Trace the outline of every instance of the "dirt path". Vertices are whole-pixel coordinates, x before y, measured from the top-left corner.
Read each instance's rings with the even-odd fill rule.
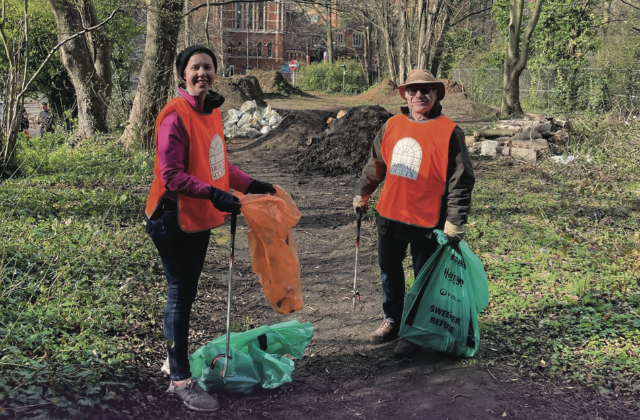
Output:
[[[305,310],[288,316],[276,315],[267,304],[255,275],[251,273],[244,223],[240,222],[235,264],[233,322],[242,326],[272,324],[291,319],[313,323],[316,332],[303,360],[296,361],[292,382],[274,390],[263,390],[250,395],[218,394],[222,409],[215,417],[225,419],[376,419],[399,418],[444,419],[487,419],[502,418],[535,419],[567,419],[590,418],[588,411],[578,408],[581,403],[572,396],[532,381],[499,362],[490,341],[483,341],[478,356],[470,361],[422,350],[412,359],[398,360],[392,355],[395,342],[374,346],[365,339],[381,323],[381,292],[376,257],[377,235],[372,220],[363,224],[359,285],[362,301],[352,310],[350,293],[353,277],[355,249],[355,219],[350,205],[354,180],[353,176],[329,177],[304,177],[277,166],[273,158],[257,152],[248,139],[229,145],[229,160],[256,177],[276,183],[291,193],[303,215],[294,233],[299,248]],[[217,235],[218,246],[213,246],[203,274],[199,295],[192,316],[191,351],[223,333],[226,305],[226,235]],[[165,418],[212,418],[185,410],[177,399],[158,395],[153,411]],[[165,387],[168,380],[156,371],[156,391]]]

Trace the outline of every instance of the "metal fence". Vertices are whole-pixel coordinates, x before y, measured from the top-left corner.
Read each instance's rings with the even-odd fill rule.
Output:
[[[607,111],[615,107],[640,108],[640,70],[636,69],[628,70],[588,68],[573,69],[567,68],[537,68],[524,70],[520,78],[520,99],[524,106],[536,110],[553,109],[573,110],[580,109]],[[464,87],[465,91],[476,101],[490,104],[499,105],[501,101],[503,88],[503,70],[498,68],[462,68],[453,70],[452,78]]]

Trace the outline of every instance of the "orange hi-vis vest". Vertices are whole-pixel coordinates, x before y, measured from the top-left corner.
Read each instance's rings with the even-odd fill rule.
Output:
[[[152,183],[146,208],[146,217],[151,217],[167,191],[161,180],[158,150],[158,132],[164,118],[172,112],[176,112],[183,123],[188,134],[188,157],[186,169],[186,173],[195,176],[201,181],[220,189],[229,192],[229,179],[227,167],[227,155],[221,115],[219,109],[214,109],[211,115],[203,114],[194,110],[187,100],[181,97],[174,97],[161,111],[156,121],[155,132],[155,141],[156,151],[154,167],[155,178]],[[181,229],[188,233],[209,230],[223,224],[226,213],[219,212],[209,200],[191,197],[178,193],[178,219]]]
[[[429,121],[417,122],[409,119],[404,115],[397,115],[388,120],[382,143],[382,157],[387,167],[385,182],[376,208],[379,214],[384,218],[416,226],[431,228],[438,224],[442,203],[442,198],[445,193],[450,139],[456,124],[444,115]]]

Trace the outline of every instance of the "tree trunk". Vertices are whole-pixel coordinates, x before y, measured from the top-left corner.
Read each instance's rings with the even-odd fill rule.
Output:
[[[63,64],[69,75],[75,89],[78,106],[78,130],[76,135],[81,138],[88,138],[99,132],[104,132],[108,131],[107,118],[108,103],[112,87],[111,55],[112,45],[106,37],[102,28],[93,32],[77,37],[64,44],[60,49]],[[84,29],[99,24],[92,0],[81,0],[76,3],[68,0],[49,0],[55,16],[59,41],[63,41],[71,35]]]
[[[398,76],[397,85],[404,84],[405,78],[407,74],[407,69],[406,65],[408,52],[407,49],[407,40],[408,36],[407,31],[407,19],[406,14],[407,4],[406,0],[402,0],[400,9],[399,14],[400,18],[399,27],[400,28],[399,35],[399,43],[398,66]]]
[[[504,65],[503,84],[503,92],[501,108],[501,114],[504,116],[523,115],[523,111],[520,103],[519,94],[519,79],[522,72],[525,68],[528,60],[530,41],[539,18],[542,6],[543,0],[536,0],[535,6],[528,23],[522,35],[522,42],[520,42],[521,30],[523,16],[524,0],[510,0],[510,18],[508,28],[508,37],[507,52]]]
[[[170,94],[173,90],[173,70],[182,15],[183,0],[147,0],[147,24],[145,49],[142,67],[132,109],[127,127],[120,139],[124,144],[130,146],[136,143],[141,147],[146,148],[153,147],[155,120],[160,111],[166,104]]]
[[[372,46],[372,25],[370,21],[367,21],[364,25],[364,44],[363,59],[364,65],[367,81],[368,86],[373,85]]]
[[[445,42],[447,33],[450,28],[451,16],[452,14],[450,10],[444,10],[445,17],[442,26],[436,41],[435,46],[434,54],[431,65],[431,72],[435,78],[436,77],[441,63],[445,48]]]
[[[327,61],[330,63],[334,63],[333,50],[332,27],[331,25],[332,21],[332,11],[331,2],[329,2],[326,7],[327,11],[326,28],[327,57]]]

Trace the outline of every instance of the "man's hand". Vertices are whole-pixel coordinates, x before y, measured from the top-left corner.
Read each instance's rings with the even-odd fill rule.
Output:
[[[240,213],[241,205],[238,198],[220,189],[211,186],[210,195],[210,200],[215,208],[220,211],[227,213],[236,214],[236,215]]]
[[[353,200],[353,204],[354,212],[355,210],[357,213],[358,207],[365,214],[368,208],[368,203],[370,196],[370,195],[363,196],[357,195],[356,195]]]
[[[277,192],[271,183],[264,182],[257,180],[253,180],[247,188],[244,194],[274,194]]]
[[[448,236],[449,244],[455,244],[459,242],[464,239],[465,232],[464,231],[464,225],[458,226],[454,225],[447,221],[444,227],[444,233]]]

